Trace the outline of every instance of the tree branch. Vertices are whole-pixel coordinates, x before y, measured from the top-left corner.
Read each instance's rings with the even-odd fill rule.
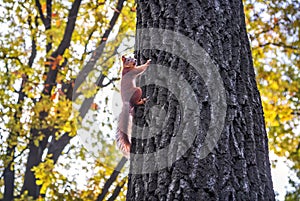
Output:
[[[105,87],[109,85],[115,81],[120,80],[120,78],[111,78],[113,79],[109,79],[109,82],[105,84],[100,84],[100,87]]]
[[[47,6],[47,19],[46,17],[47,21],[47,24],[45,26],[47,30],[48,26],[50,29],[51,25],[52,13],[52,0],[47,0],[46,4]]]
[[[93,27],[91,32],[88,36],[88,38],[84,48],[84,53],[82,55],[81,60],[82,62],[84,60],[84,56],[87,52],[87,47],[91,38],[93,34],[97,29],[97,25],[95,23],[94,27]]]
[[[106,30],[103,36],[99,47],[95,50],[93,55],[90,60],[86,65],[80,72],[75,82],[75,85],[73,89],[73,94],[76,93],[76,89],[80,86],[85,79],[88,74],[93,68],[96,62],[103,52],[104,46],[105,48],[106,41],[105,37],[107,38],[111,32],[118,18],[123,7],[123,4],[125,0],[119,0],[117,6],[118,11],[119,12],[115,11],[110,23],[108,30]],[[57,162],[58,159],[66,145],[67,145],[72,138],[68,133],[65,133],[62,137],[57,140],[55,138],[51,143],[48,149],[48,154],[52,154],[54,162]],[[83,119],[91,105],[93,101],[94,97],[86,99],[85,99],[79,111],[80,111],[80,117]],[[103,82],[98,82],[99,79],[104,79],[102,74],[98,79],[96,83],[101,83]]]
[[[108,201],[112,201],[116,200],[116,199],[124,185],[125,185],[126,181],[125,177],[121,182],[120,185],[119,185],[114,189],[113,193],[109,199],[108,200]]]
[[[46,62],[49,63],[53,62],[53,57],[55,60],[59,55],[63,55],[65,51],[70,45],[70,43],[75,26],[77,16],[81,2],[81,0],[75,0],[71,8],[69,13],[68,18],[69,19],[66,26],[63,38],[59,46],[56,51],[52,53],[51,57],[52,59],[48,58]],[[58,71],[58,68],[53,68],[53,66],[49,64],[49,69],[45,83],[45,86],[43,92],[44,94],[49,95],[53,87],[50,83],[55,83]]]
[[[40,191],[40,186],[37,185],[35,181],[36,181],[34,173],[30,170],[41,162],[43,153],[47,145],[49,136],[51,136],[52,132],[51,128],[42,130],[38,129],[31,129],[31,140],[29,144],[29,151],[24,180],[23,186],[21,192],[22,193],[27,190],[29,195],[35,198],[39,197]],[[74,30],[76,19],[79,9],[82,0],[75,0],[70,10],[67,24],[63,38],[59,46],[56,51],[52,53],[51,57],[48,58],[45,64],[49,69],[45,83],[45,86],[42,93],[45,95],[50,95],[53,87],[51,83],[55,83],[56,81],[58,71],[59,55],[63,55],[64,51],[69,47],[71,39],[72,34]],[[33,142],[35,137],[39,135],[40,131],[45,134],[44,140],[40,141],[38,148]],[[48,115],[45,111],[44,113],[40,113],[40,120],[42,121]],[[48,15],[51,10],[51,0],[47,0],[47,4],[49,4],[48,9]],[[47,18],[48,21],[51,18]]]
[[[45,28],[46,30],[50,30],[51,28],[52,12],[52,0],[47,0],[46,4],[47,8],[47,16],[45,20]],[[46,51],[48,54],[52,48],[52,35],[51,35],[47,42],[46,47]]]
[[[13,200],[13,195],[15,187],[15,172],[14,163],[13,163],[18,156],[19,155],[15,156],[15,150],[17,145],[11,145],[10,147],[10,141],[19,136],[19,132],[15,132],[11,130],[8,137],[7,141],[8,147],[6,153],[7,158],[8,156],[9,161],[7,165],[4,169],[3,176],[4,174],[4,200]],[[25,75],[22,79],[21,85],[20,89],[18,93],[18,99],[17,104],[21,104],[24,100],[25,96],[25,94],[23,91],[27,78]],[[14,120],[18,122],[20,119],[20,115],[19,117],[18,113],[22,113],[22,110],[20,106],[19,108],[14,114]],[[26,148],[19,154],[21,155]]]
[[[30,57],[29,56],[28,66],[32,67],[34,60],[35,59],[37,54],[37,49],[35,48],[37,48],[36,44],[35,35],[32,35],[32,49]],[[31,24],[31,18],[29,18],[28,21],[29,26],[31,31],[33,30],[33,26]],[[35,24],[37,28],[38,23],[37,25],[37,16],[35,19]]]
[[[7,59],[16,60],[21,64],[23,63],[21,61],[18,57],[14,56],[0,56],[0,59]]]
[[[102,74],[101,74],[96,82],[96,85],[100,87],[105,87],[112,83],[112,82],[106,85],[105,86],[101,85],[104,79],[107,76],[105,76]],[[98,65],[102,66],[103,65],[117,53],[117,49],[121,46],[117,45],[119,46],[115,47],[114,51],[110,56],[106,57],[104,61],[100,64]],[[74,90],[73,96],[73,100],[76,100],[79,96],[80,95],[83,93],[79,92],[75,92]],[[100,77],[103,80],[101,81],[99,81]],[[128,49],[130,48],[126,48],[125,51]],[[113,78],[116,79],[121,79],[119,78]]]
[[[274,42],[270,42],[263,44],[259,44],[259,46],[255,48],[262,47],[263,47],[271,45],[285,48],[287,49],[300,50],[300,47],[293,46],[291,45],[287,45],[281,42],[276,43]]]
[[[110,175],[109,179],[108,179],[103,187],[101,194],[100,193],[97,199],[97,201],[102,201],[105,197],[106,193],[107,194],[110,187],[116,179],[119,174],[121,170],[124,166],[127,160],[125,157],[122,157],[122,158],[111,175]]]
[[[46,27],[45,23],[46,24],[45,18],[43,14],[42,7],[39,0],[35,0],[38,11],[41,19],[45,27]]]
[[[65,30],[63,38],[59,46],[56,51],[52,54],[52,57],[56,57],[59,55],[63,55],[64,51],[70,46],[70,42],[72,38],[72,35],[74,30],[78,12],[82,0],[75,0],[74,3],[73,3],[68,16],[68,21]]]
[[[84,81],[89,73],[92,71],[97,61],[100,57],[103,52],[107,39],[109,36],[118,18],[123,7],[123,4],[125,0],[119,0],[115,10],[114,13],[114,14],[109,24],[109,28],[105,31],[103,35],[99,45],[93,53],[93,54],[89,61],[88,62],[79,73],[76,79],[76,80],[75,84],[74,89],[75,94],[77,90]]]

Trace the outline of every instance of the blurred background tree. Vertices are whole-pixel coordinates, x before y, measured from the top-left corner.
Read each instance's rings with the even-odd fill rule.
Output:
[[[265,115],[265,119],[269,138],[269,147],[276,155],[286,158],[286,160],[291,162],[289,166],[296,174],[297,178],[290,177],[290,183],[293,187],[291,191],[287,193],[286,200],[300,200],[300,188],[299,184],[300,172],[300,92],[299,88],[300,84],[300,11],[300,6],[299,1],[293,0],[280,1],[276,0],[264,1],[259,1],[245,0],[246,23],[252,47],[252,52],[257,75],[257,80],[262,98]],[[275,160],[274,165],[277,165]]]
[[[118,200],[124,200],[126,191],[126,177],[122,175],[114,175],[110,186],[107,181],[119,161],[113,151],[115,147],[110,141],[114,136],[112,129],[112,116],[103,105],[108,104],[108,100],[100,90],[105,87],[112,88],[119,75],[116,69],[112,69],[114,65],[118,66],[119,48],[124,40],[135,30],[135,8],[134,1],[92,0],[72,0],[68,1],[34,0],[19,1],[3,0],[0,7],[1,38],[0,55],[0,143],[0,199],[9,200],[14,199],[25,200],[51,198],[51,200],[94,200],[105,191],[104,199],[113,199],[118,195]],[[284,0],[258,1],[244,0],[248,33],[252,46],[252,51],[257,74],[257,80],[261,92],[269,138],[270,149],[276,154],[291,162],[290,168],[295,172],[298,178],[290,178],[291,190],[286,196],[286,200],[299,200],[300,192],[299,180],[300,176],[300,151],[299,118],[300,80],[299,76],[300,64],[300,27],[299,1],[295,0]],[[96,112],[101,118],[101,132],[94,133],[98,144],[103,144],[99,158],[91,160],[92,154],[80,143],[80,139],[76,134],[79,123],[85,116],[88,110],[82,110],[76,115],[72,114],[72,90],[81,87],[73,82],[88,68],[97,69],[96,74],[99,78],[95,89],[83,94],[75,94],[75,97],[84,95],[85,107]],[[75,179],[82,175],[88,175],[84,184]],[[100,95],[101,105],[92,98],[96,94]]]

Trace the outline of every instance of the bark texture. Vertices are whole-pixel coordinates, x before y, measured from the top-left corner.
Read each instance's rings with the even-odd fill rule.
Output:
[[[226,91],[227,111],[224,128],[218,143],[213,152],[203,159],[199,159],[198,154],[210,122],[211,98],[204,83],[187,62],[167,52],[156,50],[142,50],[135,53],[141,64],[151,57],[153,63],[164,65],[175,70],[190,83],[197,97],[201,113],[199,114],[201,121],[197,135],[192,147],[170,167],[148,174],[129,174],[127,200],[188,200],[252,200],[275,200],[269,162],[268,143],[259,91],[256,83],[250,47],[246,30],[242,0],[184,0],[180,1],[166,0],[151,0],[147,1],[137,0],[137,28],[161,28],[175,31],[183,34],[201,45],[210,56],[217,67],[223,81]],[[181,122],[176,120],[180,111],[178,103],[170,92],[157,86],[147,86],[144,90],[144,96],[149,96],[150,100],[145,106],[137,108],[135,115],[135,123],[141,125],[145,125],[150,106],[157,105],[166,111],[166,117],[163,123],[165,125],[163,130],[152,138],[140,140],[133,138],[131,152],[136,153],[148,153],[156,151],[166,146],[174,135],[177,125]],[[140,135],[147,135],[144,133],[136,133]]]

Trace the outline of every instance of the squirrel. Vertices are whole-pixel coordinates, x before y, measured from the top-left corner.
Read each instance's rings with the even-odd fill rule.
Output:
[[[147,60],[145,64],[138,66],[137,65],[136,59],[129,57],[122,56],[122,61],[123,65],[121,83],[121,96],[123,105],[122,106],[122,110],[119,117],[117,134],[116,135],[116,142],[118,147],[126,158],[129,158],[130,154],[130,149],[131,143],[130,139],[131,137],[131,132],[133,112],[134,106],[142,105],[146,102],[147,98],[142,98],[142,89],[136,86],[136,77],[144,72],[150,64],[151,60]]]

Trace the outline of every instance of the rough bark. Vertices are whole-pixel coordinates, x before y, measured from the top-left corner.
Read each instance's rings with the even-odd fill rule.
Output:
[[[259,91],[256,84],[251,52],[246,30],[242,1],[216,0],[199,1],[195,0],[174,1],[170,0],[150,1],[137,0],[137,28],[159,28],[171,30],[181,33],[198,43],[210,56],[217,67],[223,81],[226,93],[227,110],[224,127],[217,145],[209,155],[202,159],[198,156],[202,144],[210,123],[211,107],[211,98],[207,91],[207,87],[187,62],[169,53],[157,50],[143,50],[135,52],[141,64],[148,58],[152,58],[152,63],[161,64],[175,70],[189,82],[195,92],[201,111],[199,115],[201,120],[193,146],[181,157],[169,167],[149,174],[130,174],[129,178],[127,198],[129,200],[243,200],[275,200],[271,176],[268,152],[268,143]],[[150,96],[147,106],[137,109],[135,119],[136,123],[140,125],[146,125],[147,112],[152,105],[158,105],[162,108],[167,108],[167,117],[164,122],[165,128],[153,137],[147,140],[132,139],[131,153],[149,153],[162,148],[168,144],[173,136],[176,124],[181,122],[174,122],[177,115],[180,111],[174,98],[168,91],[157,86],[147,86],[144,90],[145,96]],[[137,133],[137,135],[146,135],[146,133]],[[159,166],[155,162],[152,166]],[[135,167],[131,166],[131,171]]]

